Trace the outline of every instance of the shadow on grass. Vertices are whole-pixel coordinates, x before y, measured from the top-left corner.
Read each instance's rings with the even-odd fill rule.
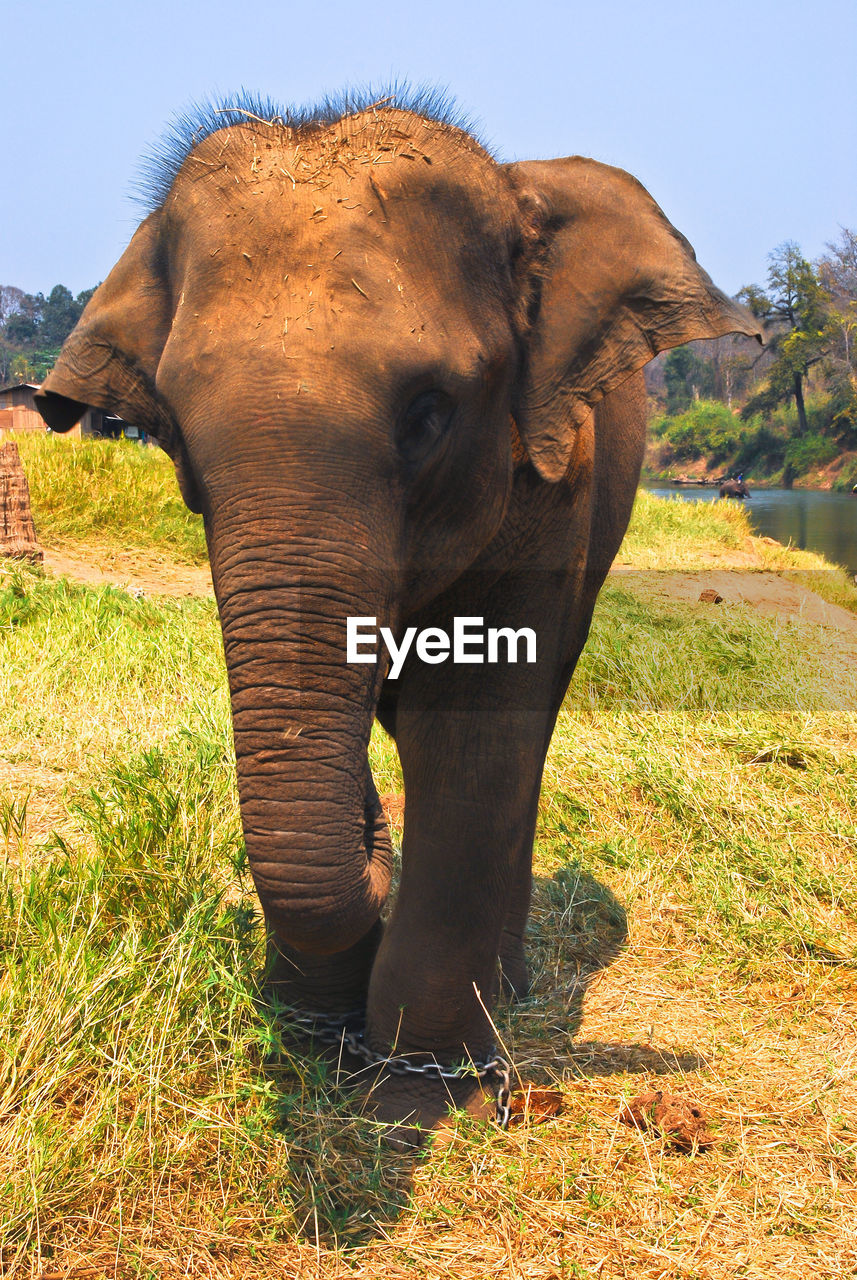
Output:
[[[627,944],[628,932],[627,912],[612,891],[578,863],[574,862],[551,876],[534,876],[532,905],[528,933],[535,991],[550,998],[552,1007],[564,998],[562,1034],[573,1036],[581,1025],[585,995],[593,979],[619,957]],[[556,1014],[551,1007],[543,1016],[552,1021]]]
[[[284,1055],[272,1055],[265,1067],[266,1076],[282,1100],[278,1126],[288,1142],[292,1208],[298,1232],[310,1245],[355,1249],[384,1233],[409,1208],[415,1167],[430,1155],[430,1150],[403,1152],[387,1145],[376,1126],[358,1114],[354,1094],[336,1087],[335,1050],[324,1050],[306,1037],[284,1032]],[[662,1072],[694,1069],[689,1055],[676,1057],[643,1045],[568,1044],[580,1024],[587,986],[594,976],[622,953],[628,936],[626,912],[611,891],[577,865],[549,877],[535,877],[531,952],[537,967],[537,984],[543,994],[510,1006],[512,1021],[523,1031],[530,1019],[537,1023],[540,1042],[549,1041],[556,1065],[577,1073],[603,1075],[621,1071]],[[555,1003],[565,990],[569,1001],[560,1014]],[[548,970],[554,970],[560,989],[552,988]],[[296,1096],[295,1067],[299,1070],[300,1096]],[[270,1007],[265,1016],[276,1022],[276,1011]],[[553,1007],[544,1009],[546,995]],[[523,1066],[524,1080],[532,1074]]]
[[[311,1245],[326,1249],[353,1249],[370,1243],[399,1219],[409,1206],[415,1166],[425,1157],[425,1151],[395,1149],[383,1140],[381,1127],[362,1115],[354,1092],[338,1080],[337,1050],[324,1047],[299,1030],[286,1026],[280,1009],[260,996],[259,1009],[270,1028],[271,1042],[281,1046],[265,1060],[262,1069],[274,1107],[274,1126],[287,1152],[285,1166],[280,1172],[280,1185],[288,1190],[291,1230]]]
[[[528,951],[533,975],[533,995],[509,1008],[509,1030],[518,1056],[525,1061],[529,1056],[536,1064],[548,1048],[551,1068],[547,1071],[537,1065],[521,1072],[539,1084],[565,1074],[589,1077],[600,1077],[627,1073],[657,1075],[695,1071],[705,1066],[707,1061],[694,1051],[676,1053],[647,1044],[573,1040],[581,1025],[585,998],[591,982],[620,956],[628,942],[627,912],[611,890],[575,862],[551,876],[534,876]]]
[[[578,1041],[566,1059],[573,1072],[586,1077],[602,1077],[618,1074],[640,1074],[655,1075],[694,1072],[708,1065],[706,1059],[692,1051],[676,1053],[639,1042],[626,1043],[593,1041]]]

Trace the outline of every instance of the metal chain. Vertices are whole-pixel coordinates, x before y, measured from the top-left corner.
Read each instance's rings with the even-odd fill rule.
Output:
[[[496,1053],[484,1062],[470,1061],[449,1068],[431,1059],[424,1063],[415,1063],[406,1055],[387,1055],[373,1051],[364,1041],[362,1009],[339,1017],[322,1014],[311,1014],[289,1008],[282,1010],[293,1024],[304,1030],[323,1043],[341,1046],[370,1066],[382,1067],[394,1076],[420,1075],[445,1080],[459,1080],[473,1077],[482,1080],[490,1076],[497,1076],[495,1099],[495,1121],[502,1130],[508,1128],[511,1111],[511,1069],[509,1063]]]

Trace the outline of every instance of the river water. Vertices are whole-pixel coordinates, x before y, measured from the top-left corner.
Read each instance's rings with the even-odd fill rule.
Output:
[[[743,502],[755,531],[758,535],[771,537],[782,543],[817,552],[857,574],[857,496],[849,493],[798,489],[753,489],[751,498]],[[660,486],[647,482],[643,487],[659,497],[676,497],[688,501],[712,501],[718,499],[718,490],[691,486]]]

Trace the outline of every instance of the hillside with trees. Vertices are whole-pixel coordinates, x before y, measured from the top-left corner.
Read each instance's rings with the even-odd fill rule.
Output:
[[[689,344],[666,353],[650,365],[647,377],[652,412],[646,470],[651,478],[700,478],[742,474],[762,483],[850,489],[857,479],[857,232],[845,228],[820,259],[811,264],[793,241],[782,244],[769,255],[766,287],[746,285],[737,296],[758,317],[765,335],[765,348],[740,337]]]
[[[94,292],[94,287],[83,291],[75,297],[67,287],[58,283],[48,294],[30,294],[15,286],[0,284],[0,385],[15,382],[41,382],[57,359],[61,346],[76,324],[86,304]]]

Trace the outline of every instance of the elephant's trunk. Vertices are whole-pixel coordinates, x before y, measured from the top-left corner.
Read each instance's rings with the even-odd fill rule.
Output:
[[[230,682],[240,802],[249,863],[268,924],[280,941],[300,952],[322,955],[343,951],[363,938],[375,925],[389,889],[392,861],[389,833],[368,765],[368,742],[383,675],[380,661],[360,665],[346,662],[346,618],[376,616],[380,625],[390,623],[390,583],[385,573],[365,567],[366,539],[350,524],[348,541],[309,530],[304,516],[300,534],[268,516],[228,530],[214,523],[207,529]]]

